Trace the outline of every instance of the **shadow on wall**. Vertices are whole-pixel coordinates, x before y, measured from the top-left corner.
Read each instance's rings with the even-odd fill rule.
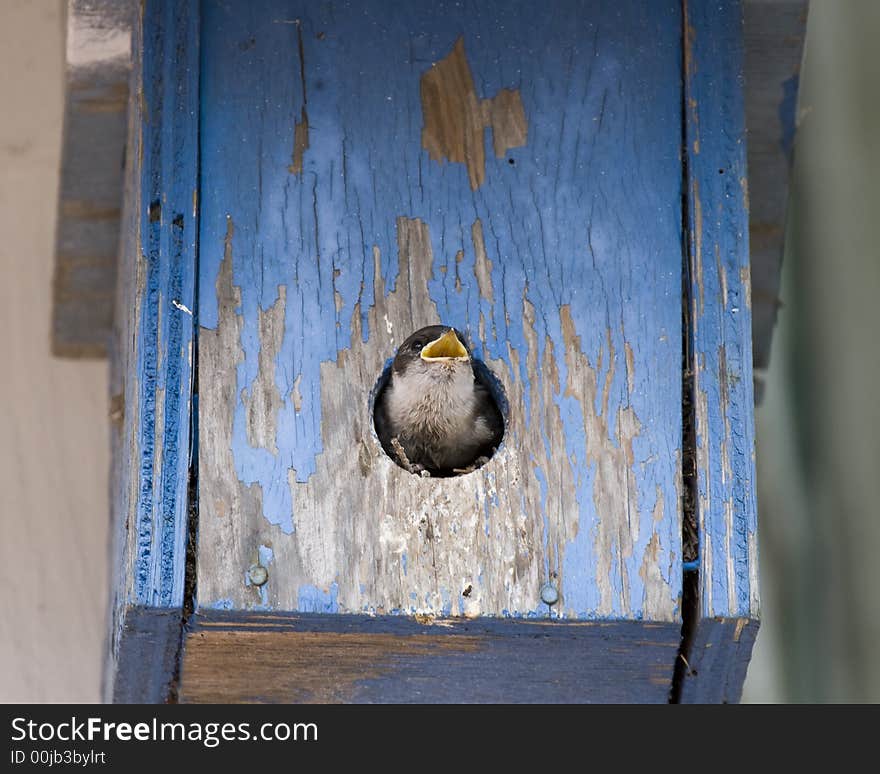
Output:
[[[783,308],[780,313],[764,402],[758,413],[758,458],[763,626],[743,698],[751,701],[880,702],[880,562],[876,561],[880,548],[880,406],[876,397],[880,374],[880,217],[880,193],[876,172],[880,167],[880,103],[875,86],[880,79],[880,59],[876,55],[876,40],[880,32],[880,4],[869,2],[839,4],[813,2],[810,11],[799,107],[799,125],[782,286]]]

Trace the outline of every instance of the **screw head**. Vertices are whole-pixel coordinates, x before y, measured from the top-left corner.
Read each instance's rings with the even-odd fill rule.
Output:
[[[549,606],[551,606],[557,603],[559,599],[559,592],[555,585],[551,583],[546,583],[541,587],[540,596],[542,601]]]
[[[263,566],[259,564],[254,564],[249,567],[247,575],[248,575],[248,579],[252,585],[261,586],[265,584],[268,580],[268,570]]]

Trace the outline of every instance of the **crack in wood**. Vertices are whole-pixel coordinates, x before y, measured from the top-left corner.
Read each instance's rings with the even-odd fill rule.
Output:
[[[298,55],[300,70],[300,77],[302,93],[302,102],[299,121],[295,121],[294,128],[294,137],[292,157],[292,162],[288,168],[290,174],[301,175],[303,171],[303,159],[305,151],[309,148],[309,122],[307,110],[307,96],[305,66],[305,56],[301,23],[296,20]]]

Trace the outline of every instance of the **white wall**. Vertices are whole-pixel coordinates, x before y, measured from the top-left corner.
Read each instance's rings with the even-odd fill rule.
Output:
[[[50,356],[49,333],[55,211],[62,123],[63,7],[61,0],[0,0],[0,261],[0,509],[0,702],[91,702],[100,700],[101,663],[106,629],[109,435],[106,362],[57,360]]]

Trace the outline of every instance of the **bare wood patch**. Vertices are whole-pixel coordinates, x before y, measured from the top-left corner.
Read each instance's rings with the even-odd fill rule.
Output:
[[[708,444],[704,442],[702,446],[697,448],[694,461],[697,477],[702,483],[698,493],[698,506],[699,532],[701,543],[699,550],[701,573],[707,578],[714,578],[712,535],[708,527],[708,516],[714,496],[713,483],[710,474],[713,462]],[[701,386],[707,377],[705,373],[705,355],[698,355],[695,359],[694,382],[696,437],[704,439],[709,438],[709,399],[707,391]],[[713,583],[702,584],[703,608],[711,616],[714,609],[713,592]]]
[[[674,601],[667,592],[666,585],[662,576],[662,571],[660,565],[660,553],[661,549],[660,536],[655,532],[651,537],[643,556],[643,561],[639,571],[640,576],[643,582],[644,593],[643,604],[644,609],[652,611],[654,615],[664,620],[674,620]]]
[[[693,279],[696,283],[698,292],[697,297],[694,301],[694,319],[702,318],[704,311],[704,291],[702,249],[703,228],[702,223],[702,208],[698,180],[694,179],[693,184],[693,227],[694,253],[692,260],[694,275]]]
[[[475,253],[474,272],[477,280],[480,296],[490,302],[494,303],[494,294],[492,282],[492,262],[487,256],[481,219],[475,219],[471,230]]]
[[[233,285],[233,220],[228,218],[224,246],[224,256],[215,285],[218,303],[218,323],[216,329],[201,328],[199,338],[200,373],[199,394],[200,417],[199,434],[200,515],[199,534],[199,568],[198,587],[200,600],[215,601],[226,596],[231,576],[245,590],[241,575],[248,565],[250,542],[242,539],[262,518],[262,492],[259,484],[247,485],[239,480],[232,452],[233,419],[238,397],[236,383],[238,366],[244,359],[240,338],[243,318],[236,311],[241,305],[241,289]],[[213,570],[205,573],[203,564]]]
[[[256,545],[273,545],[274,562],[263,605],[280,610],[311,610],[316,598],[327,611],[475,616],[539,610],[539,592],[551,573],[562,597],[553,614],[571,618],[583,612],[565,605],[566,583],[586,584],[585,575],[594,575],[601,598],[596,614],[630,609],[628,565],[639,537],[639,512],[632,444],[641,427],[632,409],[622,408],[615,413],[616,435],[609,436],[608,395],[602,395],[602,411],[595,410],[600,377],[581,350],[569,308],[560,310],[568,376],[562,384],[553,339],[538,340],[535,309],[524,295],[520,300],[525,332],[524,348],[508,345],[507,359],[486,361],[503,386],[509,405],[504,445],[485,466],[456,478],[434,479],[412,475],[386,456],[374,434],[369,398],[387,358],[414,329],[442,321],[427,289],[434,260],[428,226],[418,219],[398,218],[398,271],[394,291],[387,292],[378,249],[374,248],[373,303],[366,316],[370,336],[364,343],[360,308],[353,311],[349,347],[319,366],[323,446],[313,474],[303,483],[292,468],[282,473],[292,496],[294,532],[288,535],[261,516],[261,490],[237,482],[231,450],[237,364],[241,362],[239,291],[232,286],[231,224],[217,288],[220,320],[216,331],[203,331],[204,373],[212,374],[205,387],[202,414],[209,417],[211,456],[202,484],[208,511],[200,530],[199,598],[211,606],[221,602],[237,609],[254,608],[255,598],[240,580]],[[566,547],[577,537],[584,508],[576,497],[575,462],[570,459],[558,399],[563,395],[575,397],[583,409],[587,464],[597,469],[593,498],[598,520],[589,524],[598,566],[580,569],[569,582],[564,573]],[[655,587],[645,592],[647,619],[673,620],[675,594],[659,571],[645,575]],[[603,394],[608,392],[616,363],[610,337],[606,345],[610,373],[603,374]],[[484,254],[487,284],[490,260],[477,223],[472,233]],[[641,563],[650,563],[660,548],[656,540]],[[527,378],[521,377],[520,364],[525,357]]]
[[[297,31],[297,42],[300,71],[300,79],[302,94],[302,104],[300,114],[300,121],[295,121],[294,130],[294,137],[292,157],[292,161],[287,170],[292,174],[301,175],[303,171],[303,161],[305,150],[309,148],[309,122],[307,110],[307,95],[305,65],[305,53],[302,32],[302,27],[298,19],[296,23]]]
[[[471,188],[476,191],[485,180],[485,153],[483,132],[486,127],[492,128],[494,150],[497,157],[503,157],[510,148],[524,146],[527,138],[527,122],[519,90],[503,89],[494,97],[479,101],[475,90],[472,73],[464,51],[464,39],[460,37],[449,54],[422,75],[420,89],[423,114],[422,146],[434,161],[446,160],[466,164]]]
[[[492,128],[493,136],[493,149],[497,158],[503,158],[509,149],[525,146],[527,139],[527,123],[521,98],[518,90],[505,88],[500,90],[495,97],[483,100],[484,125]]]
[[[272,631],[220,631],[195,632],[187,638],[180,699],[182,703],[251,702],[262,701],[292,703],[349,703],[356,700],[362,683],[396,672],[402,659],[436,658],[438,654],[463,655],[478,651],[484,645],[478,637],[449,634],[440,636],[379,634]],[[255,695],[254,686],[260,686],[260,693]]]
[[[626,371],[627,389],[630,396],[633,394],[635,387],[635,373],[634,352],[629,342],[625,340],[624,344]]]
[[[624,560],[630,558],[639,539],[639,512],[638,493],[633,466],[633,441],[641,432],[641,424],[632,407],[619,407],[615,419],[616,436],[613,440],[610,431],[607,393],[616,368],[612,342],[608,336],[608,352],[609,362],[603,392],[601,413],[594,411],[598,388],[597,371],[591,367],[584,353],[568,305],[561,308],[562,333],[566,346],[565,354],[568,376],[564,394],[577,398],[582,409],[588,463],[595,466],[596,477],[593,489],[593,498],[598,518],[595,530],[594,546],[598,562],[596,577],[600,598],[599,613],[612,614],[616,589],[618,609],[631,610],[629,591],[631,582],[624,570],[616,584],[611,581],[612,566],[624,567]],[[677,595],[659,571],[643,575],[643,580],[653,587],[644,589],[645,617],[659,620],[673,620],[672,600]],[[659,549],[659,535],[653,548],[650,541],[643,558],[643,566],[655,567]]]
[[[752,284],[751,280],[750,263],[740,268],[740,280],[745,299],[746,309],[750,311],[752,307]]]
[[[287,169],[291,174],[300,175],[303,171],[303,160],[305,151],[309,148],[309,123],[307,111],[304,105],[301,110],[301,116],[300,121],[295,122],[294,131],[294,139],[292,157],[292,162]]]
[[[276,360],[282,342],[286,304],[286,286],[279,286],[277,300],[268,310],[258,309],[258,326],[260,346],[258,358],[258,374],[248,392],[246,388],[242,390],[242,399],[245,409],[246,431],[248,443],[255,448],[264,448],[277,455],[278,451],[276,443],[277,417],[282,405],[281,396],[276,384],[275,372]]]

